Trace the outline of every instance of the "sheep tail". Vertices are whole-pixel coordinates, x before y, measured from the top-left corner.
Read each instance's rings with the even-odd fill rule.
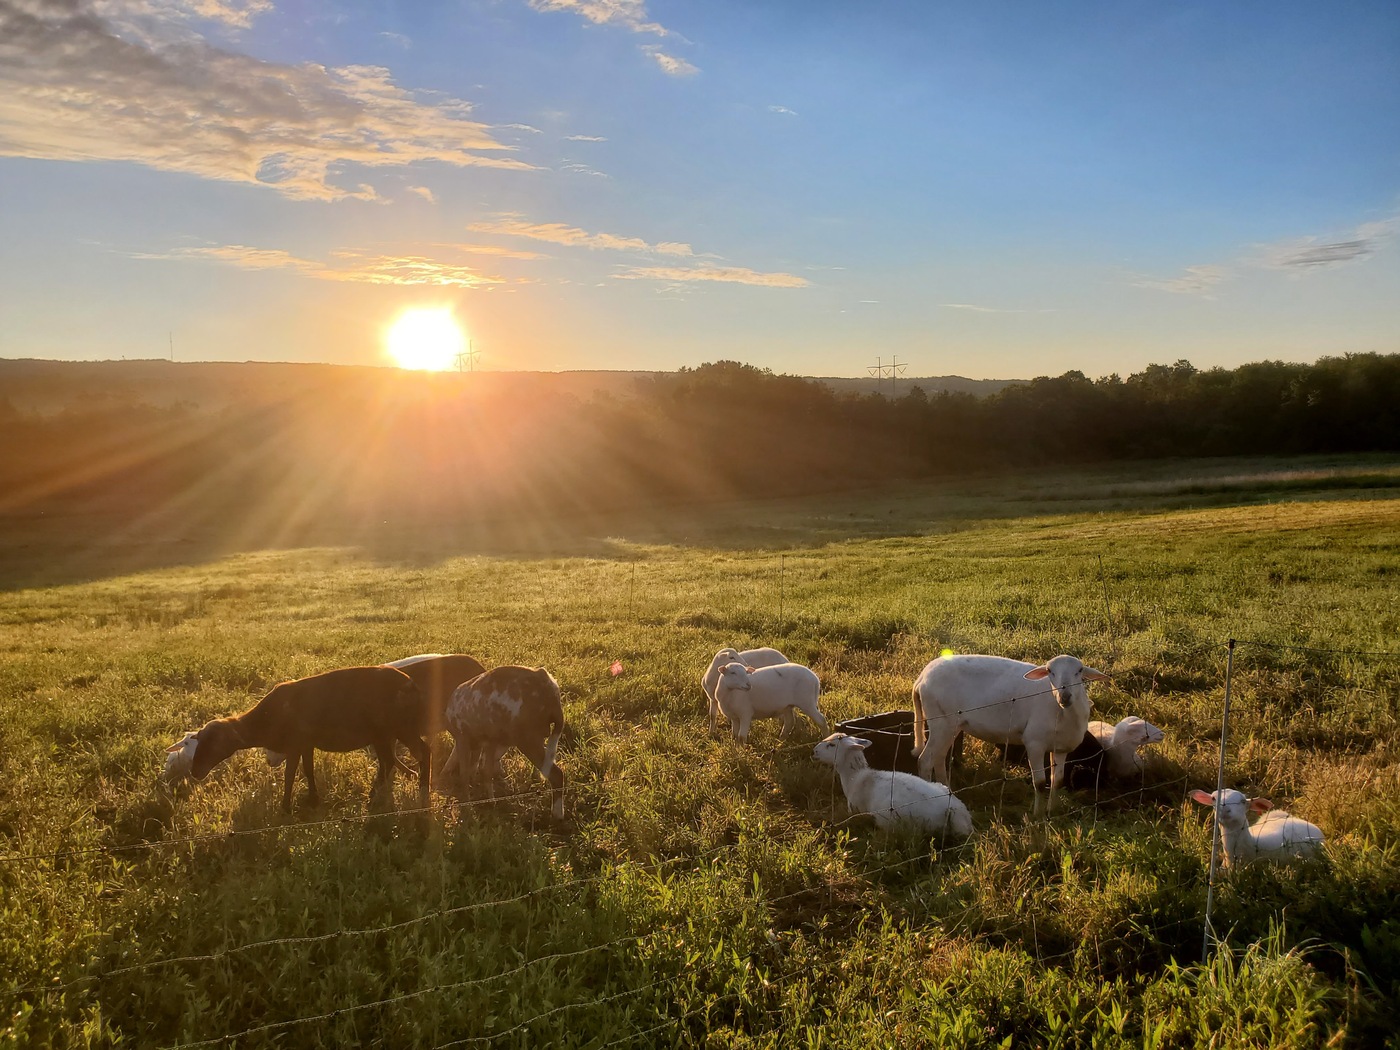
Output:
[[[927,740],[927,731],[923,703],[920,691],[916,682],[912,691],[912,703],[914,715],[913,733],[914,737],[913,753],[917,757],[921,755]]]

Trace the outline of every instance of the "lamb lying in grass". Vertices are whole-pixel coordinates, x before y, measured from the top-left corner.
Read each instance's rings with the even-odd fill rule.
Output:
[[[945,785],[927,781],[913,774],[871,769],[863,753],[873,742],[836,732],[815,745],[812,758],[836,768],[849,806],[853,813],[870,814],[881,828],[889,828],[902,822],[916,826],[929,833],[939,832],[965,837],[973,831],[972,819],[966,807]]]
[[[1207,792],[1197,789],[1190,792],[1190,797],[1199,804],[1215,807],[1219,794],[1219,806],[1215,811],[1220,824],[1227,866],[1245,865],[1256,860],[1277,863],[1312,857],[1320,851],[1325,837],[1321,829],[1307,821],[1293,816],[1284,811],[1272,809],[1272,803],[1266,798],[1249,798],[1239,791]],[[1251,826],[1247,817],[1252,813],[1261,814],[1260,819]]]

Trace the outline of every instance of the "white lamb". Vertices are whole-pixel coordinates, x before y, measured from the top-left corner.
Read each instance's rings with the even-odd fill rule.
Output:
[[[818,709],[820,683],[817,675],[807,667],[792,662],[754,669],[738,662],[731,662],[722,668],[716,687],[716,703],[730,722],[735,739],[746,743],[752,720],[766,718],[779,718],[783,727],[781,736],[785,737],[795,724],[794,709],[800,710],[817,725],[824,728],[827,721]]]
[[[1139,775],[1143,769],[1143,757],[1139,752],[1140,748],[1163,741],[1164,734],[1162,730],[1138,716],[1128,715],[1115,725],[1095,720],[1087,722],[1087,731],[1097,742],[1104,752],[1107,771],[1111,777],[1127,778]]]
[[[864,753],[872,741],[836,732],[818,743],[813,752],[814,759],[836,767],[848,805],[853,813],[870,814],[881,828],[888,828],[902,822],[913,824],[928,832],[944,832],[966,838],[973,830],[972,818],[965,805],[943,784],[932,783],[912,774],[895,771],[875,770],[868,766]]]
[[[716,653],[709,667],[700,680],[709,704],[709,729],[712,736],[718,732],[718,717],[719,711],[716,699],[716,689],[722,668],[728,663],[739,662],[755,669],[789,662],[788,658],[778,650],[768,647],[764,647],[750,650],[738,651],[732,648],[723,648]]]
[[[1220,824],[1227,866],[1243,865],[1258,860],[1276,863],[1312,857],[1321,849],[1324,839],[1321,829],[1307,821],[1280,810],[1273,810],[1271,802],[1265,798],[1249,798],[1239,791],[1228,789],[1221,792],[1207,792],[1198,788],[1189,794],[1194,801],[1214,808]],[[1263,814],[1252,827],[1248,822],[1249,813]],[[1216,795],[1219,794],[1219,805],[1216,809]]]
[[[964,730],[973,736],[997,744],[1023,744],[1026,749],[1035,789],[1035,813],[1041,813],[1045,805],[1040,790],[1046,783],[1045,766],[1048,753],[1052,763],[1048,808],[1053,809],[1055,794],[1064,781],[1067,757],[1084,739],[1091,709],[1086,683],[1108,677],[1073,656],[1060,654],[1041,666],[992,655],[949,655],[933,660],[923,670],[913,686],[915,750],[919,755],[919,775],[948,784],[947,755],[955,737]]]

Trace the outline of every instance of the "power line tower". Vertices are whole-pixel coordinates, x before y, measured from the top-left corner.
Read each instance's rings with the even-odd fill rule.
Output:
[[[886,378],[891,379],[891,399],[895,399],[897,379],[907,371],[907,364],[899,364],[896,354],[889,363],[884,363],[882,358],[877,357],[877,363],[873,366],[868,366],[868,373],[879,380]]]
[[[455,364],[458,372],[475,372],[477,368],[477,362],[481,353],[475,350],[469,339],[467,350],[455,354]]]

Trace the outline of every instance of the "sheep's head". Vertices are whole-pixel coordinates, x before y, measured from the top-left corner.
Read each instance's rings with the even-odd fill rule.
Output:
[[[1250,813],[1260,814],[1272,808],[1272,804],[1268,799],[1260,798],[1250,799],[1241,792],[1231,789],[1218,792],[1206,792],[1200,789],[1196,789],[1190,792],[1190,797],[1199,804],[1215,807],[1219,794],[1219,807],[1217,811],[1221,827],[1230,830],[1238,830],[1247,826]]]
[[[1127,753],[1135,754],[1139,748],[1164,741],[1164,734],[1162,730],[1138,716],[1130,715],[1120,720],[1114,728],[1113,745]]]
[[[751,689],[749,678],[751,669],[740,662],[734,661],[722,666],[720,677],[720,684],[729,689],[747,691]]]
[[[740,660],[738,651],[730,647],[726,647],[718,651],[712,659],[711,670],[716,671],[721,669],[729,663]]]
[[[1061,709],[1069,710],[1082,695],[1086,709],[1089,705],[1086,686],[1088,682],[1106,679],[1107,675],[1084,665],[1078,658],[1062,654],[1041,665],[1026,672],[1024,678],[1035,681],[1043,680],[1048,681],[1049,687]]]
[[[814,748],[812,757],[814,761],[818,761],[828,765],[837,766],[850,757],[862,754],[866,748],[871,747],[872,741],[864,738],[854,737],[844,733],[834,733],[819,742]]]
[[[247,745],[231,719],[219,719],[206,724],[196,735],[196,742],[188,772],[196,779],[203,779],[213,767]]]

